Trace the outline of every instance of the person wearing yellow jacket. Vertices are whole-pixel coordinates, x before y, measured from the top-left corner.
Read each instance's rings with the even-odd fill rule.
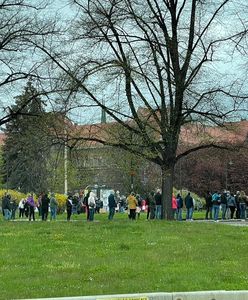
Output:
[[[136,198],[135,199],[135,195],[133,191],[127,198],[127,200],[129,211],[129,217],[131,220],[135,220],[136,218],[136,208],[138,204],[138,202]]]

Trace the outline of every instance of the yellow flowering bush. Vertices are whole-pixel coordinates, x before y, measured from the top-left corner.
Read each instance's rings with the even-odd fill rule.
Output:
[[[22,199],[24,198],[25,200],[27,197],[27,195],[23,193],[19,192],[15,190],[0,189],[0,199],[2,199],[2,197],[3,197],[5,193],[10,194],[12,199],[16,199],[18,202]]]
[[[67,196],[63,194],[55,193],[55,199],[57,200],[58,204],[58,213],[63,213],[65,209],[66,205]]]
[[[16,200],[18,204],[21,199],[27,199],[27,198],[30,193],[25,194],[15,190],[5,189],[0,189],[0,202],[2,202],[2,199],[5,193],[10,194],[11,198]],[[58,213],[60,213],[64,212],[66,206],[66,202],[67,196],[63,194],[55,193],[55,197],[58,203]],[[38,196],[34,194],[34,199],[37,204]],[[51,197],[51,195],[48,196]]]

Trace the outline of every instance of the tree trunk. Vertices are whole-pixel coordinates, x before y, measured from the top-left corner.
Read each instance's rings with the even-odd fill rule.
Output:
[[[172,165],[168,167],[164,166],[161,167],[162,171],[162,219],[171,220],[173,219],[172,202],[173,185],[174,171],[174,165]]]

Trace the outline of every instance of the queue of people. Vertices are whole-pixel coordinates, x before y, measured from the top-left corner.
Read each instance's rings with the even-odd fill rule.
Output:
[[[146,220],[152,220],[156,219],[158,220],[162,218],[162,194],[159,188],[156,192],[152,191],[143,199],[140,195],[132,192],[126,197],[120,195],[119,191],[110,190],[107,200],[107,204],[108,220],[113,220],[116,212],[123,213],[127,211],[128,218],[131,220],[139,219],[141,212],[146,212]],[[2,199],[2,207],[3,215],[6,220],[15,219],[17,207],[19,210],[19,219],[28,218],[29,221],[35,221],[35,212],[37,211],[42,221],[46,221],[50,211],[50,220],[56,220],[58,207],[58,203],[54,193],[49,194],[43,193],[40,194],[36,202],[34,196],[31,192],[26,199],[21,199],[18,205],[16,200],[11,198],[10,194],[5,193]],[[247,216],[248,198],[244,191],[233,193],[228,191],[211,193],[208,191],[205,196],[206,206],[206,210],[205,219],[212,219],[217,222],[220,216],[222,220],[235,218],[245,220]],[[79,214],[86,211],[86,221],[93,221],[96,213],[100,213],[100,209],[103,208],[103,201],[100,200],[93,191],[88,190],[83,193],[79,194],[69,195],[66,201],[67,222],[71,220],[71,216],[76,213]],[[185,206],[186,212],[185,217],[186,221],[193,221],[193,216],[196,206],[196,202],[189,191],[183,200],[182,196],[179,192],[176,197],[173,193],[171,202],[172,214],[172,218],[179,221],[183,221],[183,209]]]
[[[2,209],[3,215],[5,220],[11,220],[15,219],[16,211],[18,207],[19,211],[19,219],[23,219],[26,218],[30,221],[35,221],[35,212],[38,211],[39,216],[41,216],[42,221],[46,221],[48,216],[49,208],[50,207],[51,216],[51,220],[56,220],[56,214],[58,206],[58,203],[55,197],[54,193],[51,193],[50,199],[46,193],[42,193],[39,195],[37,203],[34,198],[34,194],[32,193],[28,194],[27,198],[21,199],[18,205],[16,200],[11,198],[11,194],[5,193],[2,199]]]
[[[220,215],[221,220],[230,219],[235,219],[233,218],[244,220],[247,218],[248,198],[244,191],[233,193],[229,191],[224,191],[221,193],[216,190],[213,194],[208,191],[205,196],[206,204],[206,214],[205,219],[213,219],[214,221],[218,221]],[[221,211],[221,216],[220,214]]]

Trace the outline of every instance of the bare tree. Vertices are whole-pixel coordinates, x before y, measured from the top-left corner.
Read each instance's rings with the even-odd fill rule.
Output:
[[[75,0],[70,3],[77,11],[74,26],[70,27],[74,38],[69,43],[70,50],[66,59],[44,45],[38,45],[52,60],[70,79],[84,103],[96,104],[106,112],[110,119],[115,121],[124,129],[116,131],[108,127],[109,132],[114,132],[115,138],[106,137],[102,132],[78,137],[78,139],[90,139],[104,144],[122,148],[135,154],[139,155],[160,166],[162,175],[163,218],[171,219],[171,198],[175,163],[182,157],[200,149],[214,146],[221,147],[209,140],[198,139],[198,144],[184,152],[179,149],[181,128],[187,123],[198,122],[207,125],[223,125],[225,121],[235,117],[244,110],[247,99],[241,72],[229,69],[229,66],[235,67],[235,47],[247,34],[247,5],[238,0],[221,0],[213,1],[193,0],[189,1],[183,0]]]
[[[33,99],[27,99],[27,103],[23,103],[23,106],[14,111],[10,107],[13,102],[13,97],[17,95],[30,79],[37,80],[41,79],[39,72],[41,65],[34,46],[30,41],[44,40],[52,32],[54,32],[54,20],[50,20],[44,12],[48,12],[48,0],[43,1],[37,0],[0,0],[0,7],[0,80],[0,126],[14,118],[23,111],[25,107]],[[44,94],[44,90],[40,93]]]

